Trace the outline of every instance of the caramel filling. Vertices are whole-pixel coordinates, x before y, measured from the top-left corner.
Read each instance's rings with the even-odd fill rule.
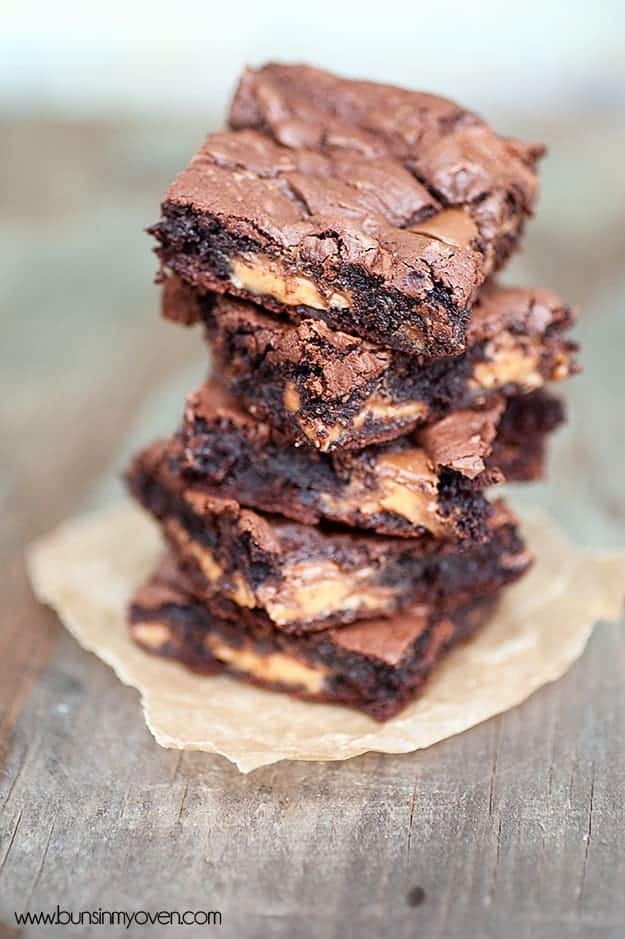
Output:
[[[167,529],[174,538],[184,549],[187,554],[193,557],[204,575],[211,585],[215,584],[224,574],[223,568],[219,565],[210,549],[200,545],[191,538],[180,524],[174,518],[167,521]],[[224,585],[224,593],[231,599],[240,606],[251,608],[256,607],[256,601],[253,593],[241,573],[237,571],[232,575],[230,588]]]
[[[283,399],[285,409],[291,413],[298,411],[301,405],[301,399],[297,387],[293,382],[289,381],[284,388]]]
[[[378,459],[375,469],[375,487],[369,488],[360,482],[352,482],[341,496],[322,495],[322,506],[326,511],[347,512],[358,510],[361,514],[372,516],[386,511],[403,517],[414,525],[422,527],[438,537],[445,534],[445,527],[438,513],[438,480],[425,453],[417,448],[384,455]]]
[[[259,588],[258,593],[271,619],[279,625],[300,621],[307,622],[333,615],[358,609],[378,609],[394,597],[396,592],[393,588],[374,585],[366,582],[376,574],[373,568],[367,567],[348,572],[343,571],[332,561],[316,562],[297,562],[285,568],[283,582],[278,586],[265,584]]]
[[[319,693],[324,686],[325,670],[314,668],[282,653],[262,654],[251,648],[229,646],[218,636],[209,634],[203,642],[213,656],[233,667],[236,671],[252,676],[261,681],[269,683],[279,683],[286,686],[302,688],[312,694]]]
[[[169,641],[171,637],[171,630],[167,624],[157,621],[145,621],[131,624],[131,633],[133,638],[142,646],[152,649],[159,649],[165,646]]]
[[[418,234],[438,240],[453,247],[465,248],[469,247],[478,235],[478,228],[469,214],[462,209],[456,208],[449,208],[442,211],[412,227],[410,230]]]
[[[248,255],[244,258],[232,258],[230,262],[231,271],[230,279],[234,286],[259,296],[269,296],[288,306],[302,305],[321,310],[326,310],[333,307],[344,309],[349,307],[350,299],[345,293],[331,292],[327,297],[322,294],[317,286],[310,278],[285,271],[280,263],[260,256]]]
[[[422,402],[407,401],[399,402],[388,401],[373,395],[351,420],[351,426],[339,422],[330,426],[324,424],[322,420],[299,417],[297,421],[302,431],[310,442],[323,452],[327,452],[334,443],[349,435],[349,429],[361,429],[369,419],[390,422],[397,420],[419,423],[428,417],[428,407]],[[284,395],[285,406],[292,413],[296,412],[300,405],[299,394],[291,383],[287,383]]]
[[[544,344],[540,338],[520,339],[505,331],[486,345],[486,354],[489,360],[476,364],[473,374],[474,382],[482,388],[489,390],[511,384],[515,384],[528,391],[541,387],[545,383],[539,367]]]

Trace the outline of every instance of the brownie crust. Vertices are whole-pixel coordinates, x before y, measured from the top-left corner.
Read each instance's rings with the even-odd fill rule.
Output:
[[[270,690],[285,692],[304,699],[345,705],[363,711],[378,721],[388,720],[419,695],[432,670],[454,644],[469,638],[490,616],[497,597],[487,598],[443,614],[422,605],[413,608],[398,616],[389,628],[389,620],[374,620],[300,636],[288,635],[268,625],[262,617],[249,616],[243,621],[236,606],[220,597],[207,604],[198,602],[188,578],[172,556],[165,559],[146,584],[137,589],[129,610],[130,636],[147,652],[174,660],[199,673],[225,672]]]
[[[532,213],[538,191],[536,164],[544,149],[497,136],[481,118],[446,99],[369,82],[349,81],[309,67],[270,65],[245,72],[232,104],[229,131],[212,134],[167,191],[160,221],[149,229],[156,239],[163,272],[173,272],[194,287],[254,300],[295,320],[316,318],[329,326],[397,350],[434,357],[460,353],[465,349],[468,313],[486,276],[503,263],[519,241],[525,218]]]

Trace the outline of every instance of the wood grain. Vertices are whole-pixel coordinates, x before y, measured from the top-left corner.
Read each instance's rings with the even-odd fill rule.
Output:
[[[421,753],[399,757],[369,755],[341,764],[279,764],[243,777],[221,757],[161,750],[145,730],[135,692],[120,685],[107,668],[79,648],[29,595],[19,551],[25,542],[83,504],[96,480],[118,468],[141,403],[183,366],[203,359],[198,336],[157,322],[148,243],[139,229],[151,220],[163,185],[203,134],[201,125],[64,125],[18,122],[1,127],[15,183],[0,190],[4,210],[0,230],[5,257],[0,292],[7,314],[0,354],[0,415],[6,460],[0,461],[3,628],[0,638],[0,935],[18,936],[12,911],[66,909],[221,910],[223,935],[236,937],[379,936],[461,939],[469,937],[619,939],[625,934],[625,638],[622,625],[599,625],[587,653],[565,678],[505,715]],[[624,543],[625,425],[622,418],[625,278],[618,246],[625,215],[625,193],[618,194],[611,175],[621,141],[585,124],[526,129],[529,137],[550,139],[561,156],[546,170],[546,199],[515,272],[529,282],[546,281],[584,304],[585,375],[566,392],[576,419],[555,443],[550,482],[518,497],[545,505],[580,540],[598,546]],[[584,179],[589,139],[606,142],[605,178],[571,204],[566,181]],[[613,227],[598,240],[580,239],[578,228],[590,207]],[[181,392],[176,382],[157,407],[144,412],[145,436]],[[49,156],[33,183],[20,165],[30,152]],[[130,933],[158,938],[176,934],[169,927],[151,927]],[[206,926],[179,935],[206,935]]]

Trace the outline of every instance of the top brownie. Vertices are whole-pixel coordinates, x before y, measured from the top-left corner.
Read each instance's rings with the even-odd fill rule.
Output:
[[[462,353],[470,308],[484,279],[504,262],[519,240],[525,218],[532,213],[538,191],[536,164],[543,148],[498,136],[482,119],[449,100],[386,85],[342,79],[308,66],[269,65],[245,72],[232,102],[229,131],[212,134],[165,194],[161,220],[149,230],[156,236],[163,271],[172,271],[198,290],[224,292],[251,299],[294,318],[320,318],[328,325],[391,348],[436,357]]]

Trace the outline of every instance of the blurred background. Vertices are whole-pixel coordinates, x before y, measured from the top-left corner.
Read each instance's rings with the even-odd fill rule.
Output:
[[[570,403],[571,423],[554,444],[549,481],[520,494],[524,501],[545,503],[581,541],[608,546],[625,542],[625,442],[623,353],[625,343],[625,5],[621,0],[466,4],[461,2],[358,4],[316,0],[310,5],[273,1],[224,4],[147,2],[94,4],[58,0],[53,4],[22,2],[2,5],[0,41],[0,205],[2,341],[0,351],[0,415],[3,457],[0,466],[1,549],[8,552],[85,503],[111,494],[126,452],[138,441],[175,426],[185,393],[206,370],[206,354],[199,335],[161,322],[153,279],[156,263],[143,228],[157,218],[164,187],[190,157],[206,132],[222,123],[230,95],[243,66],[271,59],[312,62],[351,76],[385,80],[447,95],[484,114],[501,132],[547,142],[550,154],[542,166],[543,194],[536,219],[528,226],[524,253],[505,271],[504,280],[551,286],[580,308],[585,374],[562,391]]]

